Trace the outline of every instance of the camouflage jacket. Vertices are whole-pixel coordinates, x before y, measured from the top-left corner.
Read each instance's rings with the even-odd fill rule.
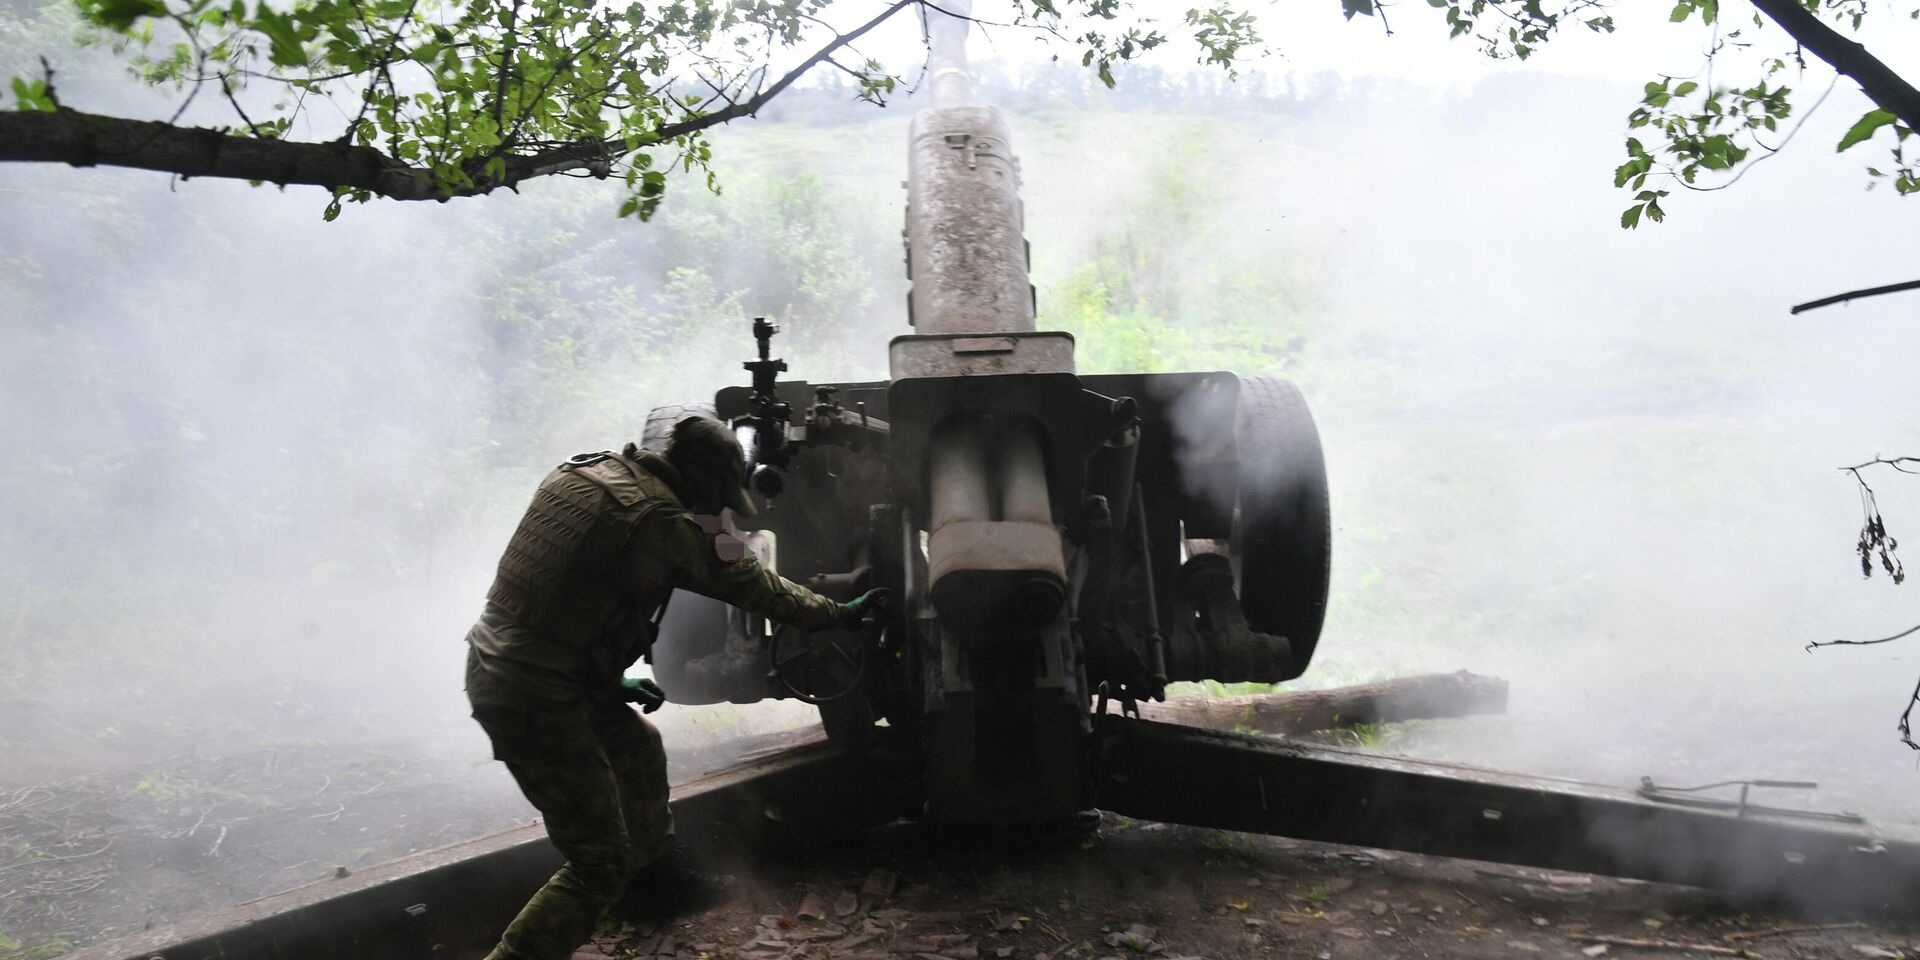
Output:
[[[612,687],[652,644],[654,615],[673,588],[690,590],[803,629],[823,629],[841,620],[845,607],[765,569],[710,518],[691,515],[676,492],[682,481],[672,466],[659,456],[642,451],[631,457],[611,453],[594,462],[583,456],[557,468],[543,481],[503,556],[483,614],[466,636],[471,649],[467,674],[468,695],[475,704],[527,706],[567,704]]]

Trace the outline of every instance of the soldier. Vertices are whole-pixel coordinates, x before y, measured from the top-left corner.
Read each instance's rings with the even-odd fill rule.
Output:
[[[660,732],[627,705],[636,702],[652,713],[665,699],[651,679],[624,679],[624,672],[649,649],[662,603],[673,588],[686,588],[807,631],[856,625],[879,599],[873,591],[843,605],[775,575],[704,528],[693,515],[752,514],[740,444],[719,421],[691,416],[675,425],[664,456],[634,448],[575,457],[546,476],[503,555],[482,616],[468,634],[467,690],[474,714],[528,800],[542,813],[550,839],[567,861],[514,918],[488,960],[563,960],[589,939],[604,913],[617,904],[629,913],[662,917],[721,900],[727,882],[698,872],[674,839]]]

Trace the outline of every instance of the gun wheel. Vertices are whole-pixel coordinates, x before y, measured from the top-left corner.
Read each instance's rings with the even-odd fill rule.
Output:
[[[1241,468],[1238,528],[1233,544],[1240,576],[1239,599],[1253,629],[1289,638],[1296,672],[1305,670],[1320,637],[1327,605],[1331,554],[1331,529],[1326,469],[1318,433],[1303,395],[1292,383],[1277,377],[1242,378],[1238,427]]]
[[[795,698],[810,704],[819,705],[840,701],[860,690],[867,668],[867,646],[862,633],[845,630],[829,630],[810,633],[782,625],[776,630],[767,648],[771,675]]]

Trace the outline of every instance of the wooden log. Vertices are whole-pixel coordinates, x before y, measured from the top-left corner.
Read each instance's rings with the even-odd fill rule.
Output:
[[[1144,719],[1217,729],[1269,733],[1301,733],[1353,725],[1505,713],[1509,688],[1503,679],[1461,671],[1455,673],[1420,675],[1333,689],[1224,697],[1181,697],[1158,703],[1141,703],[1141,714]]]

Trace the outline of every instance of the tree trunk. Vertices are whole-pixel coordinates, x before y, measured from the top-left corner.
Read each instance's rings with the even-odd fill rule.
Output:
[[[1464,672],[1413,676],[1335,689],[1214,698],[1204,697],[1177,698],[1161,703],[1140,704],[1143,719],[1217,729],[1275,733],[1302,733],[1356,724],[1369,724],[1506,712],[1508,685],[1503,679]]]

